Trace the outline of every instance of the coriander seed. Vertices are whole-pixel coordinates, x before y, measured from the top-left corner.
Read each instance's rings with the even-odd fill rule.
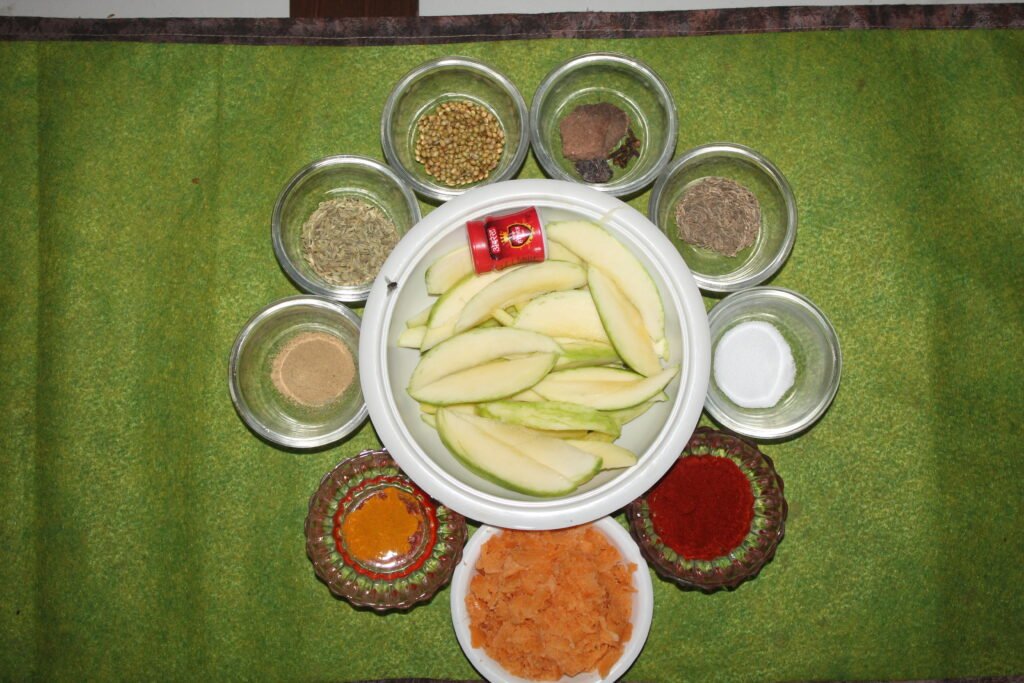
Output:
[[[416,125],[415,159],[424,166],[425,171],[441,183],[450,186],[466,185],[486,179],[497,166],[505,148],[505,137],[504,132],[496,116],[482,105],[464,100],[451,100],[441,104],[432,113],[420,118]]]

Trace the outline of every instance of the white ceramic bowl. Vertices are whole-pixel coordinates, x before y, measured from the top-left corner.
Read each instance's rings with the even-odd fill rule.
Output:
[[[603,680],[596,672],[569,677],[563,677],[561,683],[595,683],[599,681],[617,681],[622,677],[639,656],[648,636],[653,616],[653,589],[646,563],[632,537],[612,518],[606,517],[595,522],[595,527],[606,536],[627,562],[635,563],[637,567],[633,574],[635,592],[632,607],[632,634],[621,656]],[[470,619],[465,604],[465,599],[483,543],[503,530],[484,525],[473,534],[464,549],[462,558],[454,572],[450,590],[453,625],[460,645],[472,665],[484,678],[495,683],[533,683],[509,674],[481,648],[472,648],[469,626]]]
[[[579,184],[552,180],[516,180],[476,188],[438,208],[411,229],[388,258],[372,288],[363,315],[360,348],[360,379],[371,419],[379,437],[403,470],[427,493],[466,517],[501,527],[525,529],[555,529],[586,523],[613,513],[646,491],[669,469],[684,448],[700,416],[707,389],[710,364],[709,330],[704,305],[695,281],[676,249],[646,217],[616,198]],[[573,493],[559,498],[541,499],[509,491],[469,471],[444,447],[435,431],[421,421],[419,405],[405,391],[420,354],[415,350],[396,347],[407,320],[430,304],[424,283],[424,271],[437,257],[466,242],[465,222],[478,217],[506,213],[527,206],[537,206],[544,220],[587,219],[603,225],[635,254],[657,285],[664,304],[670,364],[680,364],[681,372],[666,389],[669,398],[626,426],[618,442],[640,456],[637,466],[602,473]]]

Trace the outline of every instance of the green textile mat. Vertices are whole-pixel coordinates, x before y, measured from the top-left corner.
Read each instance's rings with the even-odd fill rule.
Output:
[[[226,387],[226,359],[237,330],[262,305],[297,292],[278,267],[270,245],[269,214],[283,182],[310,160],[339,152],[380,157],[379,118],[388,91],[401,75],[424,60],[451,53],[480,57],[510,75],[528,98],[551,67],[583,51],[617,49],[645,60],[663,76],[678,100],[678,152],[715,139],[744,143],[764,153],[787,174],[799,202],[800,228],[793,254],[773,283],[805,293],[831,317],[843,344],[843,383],[831,410],[811,431],[789,442],[763,445],[784,479],[790,507],[788,532],[773,563],[736,591],[704,596],[656,579],[654,628],[630,680],[895,679],[1024,673],[1023,411],[1024,407],[1024,31],[922,31],[861,31],[593,41],[557,40],[436,46],[329,48],[51,42],[0,43],[0,208],[0,359],[4,373],[0,395],[0,679],[323,680],[419,676],[474,678],[451,630],[447,591],[409,613],[377,616],[332,598],[305,556],[303,526],[309,496],[335,462],[379,443],[369,423],[344,445],[309,453],[279,451],[254,437],[234,413]],[[531,157],[520,177],[541,177]],[[645,211],[647,193],[631,204]]]

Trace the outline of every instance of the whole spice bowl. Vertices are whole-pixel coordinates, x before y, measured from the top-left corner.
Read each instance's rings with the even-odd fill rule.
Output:
[[[386,451],[365,451],[340,463],[324,477],[310,501],[305,527],[307,552],[317,575],[335,595],[356,606],[378,611],[405,610],[428,600],[450,580],[467,538],[467,526],[463,517],[432,500],[401,471]]]
[[[674,154],[678,127],[675,103],[665,83],[649,66],[626,55],[611,53],[588,53],[567,61],[550,72],[536,89],[530,112],[530,134],[534,152],[545,173],[552,178],[584,183],[615,196],[633,195],[652,184]]]
[[[798,218],[795,198],[787,180],[778,168],[758,152],[742,145],[727,143],[713,143],[689,150],[670,164],[658,178],[649,201],[648,216],[668,237],[686,261],[701,289],[707,292],[731,292],[763,283],[777,272],[789,256],[796,238]]]
[[[788,509],[783,493],[783,482],[770,459],[748,441],[701,426],[697,430],[669,473],[648,492],[628,505],[625,512],[631,534],[650,564],[660,576],[685,588],[695,588],[710,592],[721,589],[733,589],[757,575],[773,557],[784,535]]]
[[[728,430],[759,440],[778,440],[792,437],[809,428],[824,414],[838,391],[842,369],[842,356],[838,336],[830,321],[816,305],[799,293],[781,287],[753,287],[728,296],[716,305],[708,315],[712,347],[712,373],[704,406],[711,417]]]
[[[297,172],[288,182],[278,196],[271,219],[273,248],[279,264],[289,278],[303,291],[349,303],[363,303],[382,264],[398,241],[420,218],[420,209],[414,194],[396,173],[381,162],[361,156],[337,155],[314,161]]]
[[[524,163],[529,146],[527,106],[520,92],[508,77],[485,63],[469,58],[452,56],[428,61],[409,72],[396,84],[385,103],[381,123],[381,143],[387,161],[417,193],[431,200],[447,201],[473,187],[512,178]]]
[[[368,413],[360,385],[358,356],[360,319],[344,305],[323,297],[299,295],[274,302],[255,314],[238,334],[229,356],[229,391],[236,410],[247,426],[259,436],[275,444],[296,448],[313,448],[339,441],[357,429],[365,420]]]
[[[528,683],[534,680],[557,680],[578,683],[619,680],[639,656],[649,635],[654,605],[652,581],[636,543],[614,518],[604,517],[590,524],[554,531],[513,531],[484,525],[473,534],[454,573],[450,594],[452,619],[458,641],[470,663],[487,680],[496,683]]]

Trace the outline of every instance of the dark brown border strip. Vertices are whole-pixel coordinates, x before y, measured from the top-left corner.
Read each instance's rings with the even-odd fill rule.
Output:
[[[523,14],[434,17],[407,17],[324,19],[68,19],[25,17],[0,17],[0,40],[79,40],[272,45],[398,45],[551,38],[626,38],[823,30],[878,29],[965,29],[1024,28],[1024,3],[967,5],[909,5],[756,8],[655,12]]]

